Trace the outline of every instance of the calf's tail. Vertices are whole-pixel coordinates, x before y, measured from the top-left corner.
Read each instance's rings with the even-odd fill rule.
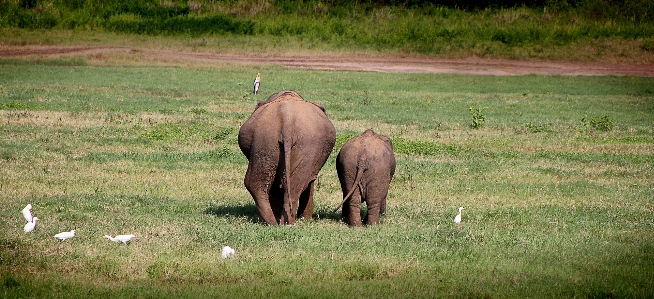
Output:
[[[355,180],[352,188],[348,193],[343,199],[341,203],[333,210],[333,214],[334,213],[340,209],[344,203],[348,200],[355,190],[360,189],[361,189],[360,185],[360,181],[362,176],[365,169],[365,165],[360,165],[363,163],[357,163],[357,171],[355,176]]]

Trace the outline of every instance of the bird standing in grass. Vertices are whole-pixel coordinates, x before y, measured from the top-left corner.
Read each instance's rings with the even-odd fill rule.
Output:
[[[22,210],[23,217],[29,222],[32,222],[32,216],[31,212],[32,206],[33,205],[29,204]]]
[[[71,238],[75,236],[75,230],[71,230],[70,232],[62,232],[55,235],[54,237],[58,239],[63,241],[67,239]]]
[[[260,85],[260,73],[258,73],[253,83],[254,90],[254,94],[258,94]]]
[[[114,242],[121,242],[126,245],[127,245],[127,241],[128,242],[135,236],[132,234],[128,234],[130,235],[117,235],[116,237],[112,237],[108,235],[105,235],[104,237]]]
[[[461,214],[463,209],[464,209],[463,207],[459,207],[458,214],[455,216],[454,221],[454,222],[458,224],[459,223],[461,222]]]
[[[228,246],[224,246],[222,250],[222,257],[223,259],[228,258],[233,256],[235,252],[232,248]]]
[[[26,233],[28,233],[34,230],[36,225],[36,223],[38,219],[38,217],[33,217],[32,221],[27,223],[24,227],[25,234]]]

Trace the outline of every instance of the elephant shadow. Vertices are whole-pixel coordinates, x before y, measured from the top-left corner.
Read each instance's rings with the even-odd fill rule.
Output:
[[[248,204],[238,204],[216,205],[213,204],[206,208],[203,213],[209,215],[226,218],[241,218],[251,223],[262,223],[256,204],[250,203]],[[314,209],[312,216],[314,220],[325,219],[340,221],[341,219],[341,211],[334,212],[332,211],[333,207],[325,205],[321,205],[316,207],[314,205]]]
[[[342,219],[342,215],[340,210],[333,212],[334,207],[330,206],[323,205],[316,206],[314,206],[314,210],[312,214],[312,216],[314,220],[325,219],[339,221],[343,220]]]
[[[261,223],[258,211],[254,204],[236,205],[220,205],[218,206],[213,204],[204,210],[204,214],[227,218],[243,218],[247,221],[253,223]]]

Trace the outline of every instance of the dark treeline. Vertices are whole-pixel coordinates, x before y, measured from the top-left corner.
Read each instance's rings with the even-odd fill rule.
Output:
[[[427,13],[437,7],[444,7],[463,10],[471,12],[492,9],[501,9],[521,7],[544,9],[559,13],[572,12],[587,18],[598,20],[610,19],[615,20],[626,20],[642,22],[649,22],[654,20],[654,1],[648,0],[378,0],[356,1],[339,0],[323,1],[315,1],[273,0],[272,4],[284,13],[294,13],[307,6],[314,6],[317,2],[334,9],[330,10],[338,13],[342,9],[350,9],[354,7],[365,10],[387,6],[415,9]],[[322,11],[331,11],[327,9]]]
[[[654,1],[648,0],[366,0],[362,1],[330,0],[325,1],[317,0],[271,0],[266,3],[279,13],[293,14],[307,6],[313,7],[320,6],[330,8],[316,11],[320,13],[356,7],[365,9],[378,8],[386,6],[428,10],[434,7],[443,7],[473,11],[491,9],[520,7],[537,8],[548,8],[555,12],[564,12],[573,10],[577,13],[589,17],[607,19],[627,19],[637,21],[650,21],[654,19]],[[226,5],[238,6],[239,2],[248,3],[254,2],[250,0],[210,1],[203,0],[189,1],[131,0],[127,1],[109,0],[105,1],[99,0],[13,0],[15,1],[5,0],[0,2],[0,9],[5,13],[9,7],[15,6],[26,9],[34,9],[43,6],[53,6],[74,10],[84,9],[96,13],[106,14],[105,7],[111,10],[116,7],[124,8],[129,7],[131,11],[147,5],[158,5],[163,3],[170,7],[176,7],[176,10],[188,13],[193,3],[205,6],[216,2]]]
[[[0,27],[39,29],[101,29],[110,31],[143,34],[217,34],[228,33],[249,35],[268,32],[279,26],[268,22],[273,18],[282,16],[286,19],[317,17],[330,20],[322,22],[332,27],[325,31],[346,32],[347,26],[353,26],[361,16],[374,16],[383,11],[391,11],[396,16],[423,17],[437,22],[438,18],[447,18],[458,13],[491,15],[509,9],[528,9],[545,15],[543,19],[564,15],[568,19],[580,19],[596,22],[629,24],[631,26],[639,24],[649,27],[654,23],[654,1],[650,0],[431,0],[369,0],[357,1],[335,0],[307,0],[303,1],[281,0],[239,0],[223,1],[201,0],[56,0],[0,0]],[[308,31],[300,25],[294,25],[285,20],[283,26],[290,27],[278,29],[285,34],[303,35]],[[637,35],[627,32],[627,36],[640,37],[649,33],[636,27]],[[457,33],[450,29],[446,35]],[[354,38],[360,38],[364,31]]]

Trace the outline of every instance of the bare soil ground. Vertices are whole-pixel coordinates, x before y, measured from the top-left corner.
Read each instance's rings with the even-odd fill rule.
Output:
[[[30,59],[49,59],[70,56],[81,56],[92,63],[102,64],[103,61],[113,64],[117,61],[129,62],[140,61],[156,62],[158,64],[177,64],[199,66],[221,65],[225,63],[255,65],[278,65],[295,68],[323,70],[410,73],[450,73],[484,75],[523,75],[527,74],[585,76],[608,75],[654,76],[654,64],[550,61],[467,58],[441,58],[363,55],[333,55],[329,54],[307,55],[280,55],[246,56],[225,53],[190,52],[124,47],[103,47],[13,46],[0,46],[0,57],[24,57]]]

